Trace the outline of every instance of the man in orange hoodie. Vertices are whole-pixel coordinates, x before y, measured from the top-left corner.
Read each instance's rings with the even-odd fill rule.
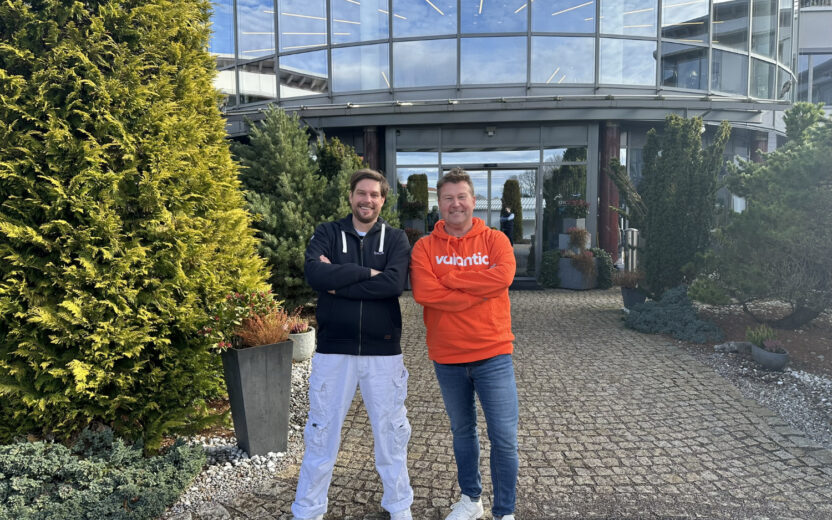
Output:
[[[508,288],[514,277],[516,265],[512,246],[505,234],[487,227],[481,219],[473,217],[475,198],[472,180],[465,171],[456,167],[438,180],[437,189],[442,220],[437,222],[432,233],[415,244],[411,258],[411,277],[414,299],[423,306],[429,356],[434,366],[453,434],[453,445],[462,496],[445,520],[474,520],[483,516],[481,475],[479,469],[479,448],[475,395],[479,398],[485,416],[491,447],[490,462],[493,488],[492,513],[496,520],[514,520],[518,463],[517,427],[518,423],[518,402],[512,358],[513,344]]]

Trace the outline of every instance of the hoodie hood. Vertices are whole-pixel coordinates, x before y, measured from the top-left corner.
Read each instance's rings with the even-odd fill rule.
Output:
[[[472,228],[462,237],[456,237],[451,235],[446,232],[444,219],[439,221],[435,224],[434,229],[431,234],[436,234],[439,239],[464,240],[475,237],[486,232],[489,228],[487,227],[482,219],[474,217],[472,220],[473,224]]]

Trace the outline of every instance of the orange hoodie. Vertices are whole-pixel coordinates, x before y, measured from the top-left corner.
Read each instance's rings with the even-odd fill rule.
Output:
[[[512,352],[514,336],[511,331],[510,303],[508,289],[514,277],[516,265],[512,246],[504,233],[488,228],[480,218],[473,218],[473,228],[460,239],[446,233],[444,219],[437,222],[431,234],[419,240],[414,246],[411,258],[411,281],[414,299],[424,307],[424,320],[427,330],[427,344],[430,359],[442,364],[473,362]]]

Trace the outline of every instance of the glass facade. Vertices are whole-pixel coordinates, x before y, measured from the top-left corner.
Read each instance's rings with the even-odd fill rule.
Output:
[[[504,86],[535,89],[534,95],[559,92],[595,94],[602,86],[606,94],[616,90],[697,91],[720,96],[745,96],[763,100],[790,99],[794,96],[794,10],[792,0],[514,0],[214,0],[213,33],[209,49],[216,56],[219,72],[215,85],[228,96],[226,106],[275,100],[307,98],[303,103],[324,104],[343,100],[345,95],[372,100],[408,100],[407,95],[395,91],[457,89],[456,97],[478,97],[476,89]],[[802,96],[823,99],[827,88],[822,82],[825,59],[818,58],[817,82],[811,95],[806,88]],[[802,74],[808,75],[809,65],[802,62]],[[413,99],[431,99],[430,91]]]
[[[832,105],[832,54],[804,54],[799,56],[798,63],[798,83],[799,87],[797,97],[798,101],[806,101],[814,103],[822,102],[827,106]]]

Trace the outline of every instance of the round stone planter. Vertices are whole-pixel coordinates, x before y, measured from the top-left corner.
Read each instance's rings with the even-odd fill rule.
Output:
[[[640,290],[636,288],[625,287],[621,287],[622,298],[623,300],[623,304],[626,309],[631,309],[637,305],[644,303],[646,299],[646,294]]]
[[[292,357],[293,361],[304,361],[310,359],[314,353],[316,345],[316,340],[315,329],[309,326],[309,330],[306,332],[295,334],[290,334],[289,339],[293,341],[293,352]]]
[[[772,370],[777,371],[782,370],[787,363],[789,359],[788,353],[774,353],[761,348],[756,345],[752,344],[751,349],[752,358],[764,368],[768,370]]]

